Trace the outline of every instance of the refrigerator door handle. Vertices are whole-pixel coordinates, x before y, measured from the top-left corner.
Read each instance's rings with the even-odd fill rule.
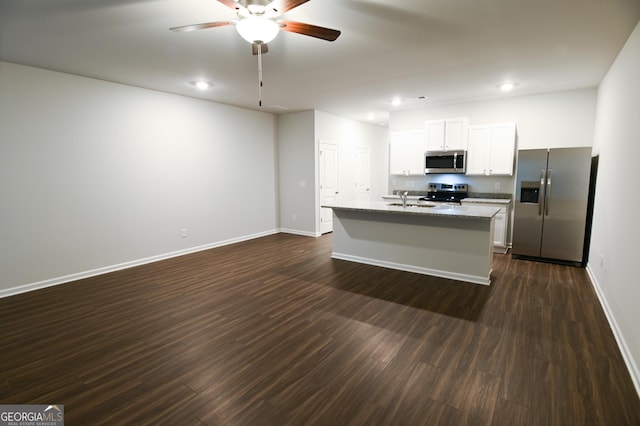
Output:
[[[545,192],[545,215],[547,216],[549,215],[550,207],[550,203],[552,184],[552,179],[553,169],[548,169],[547,180],[547,184]]]
[[[545,183],[546,179],[546,169],[541,169],[540,188],[545,191],[545,196],[542,197],[546,197]],[[542,214],[543,203],[539,199],[538,201],[538,215],[541,216]]]

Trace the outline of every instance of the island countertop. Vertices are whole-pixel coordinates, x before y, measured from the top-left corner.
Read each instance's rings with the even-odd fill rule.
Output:
[[[345,210],[387,213],[443,217],[466,219],[483,219],[490,220],[499,212],[499,208],[468,205],[461,205],[427,202],[418,202],[411,200],[407,202],[407,207],[403,207],[399,201],[357,201],[345,201],[334,204],[324,204],[322,207]]]
[[[500,205],[504,206],[510,204],[512,200],[508,199],[488,198],[464,198],[466,199],[461,199],[462,203],[472,203],[493,204]]]

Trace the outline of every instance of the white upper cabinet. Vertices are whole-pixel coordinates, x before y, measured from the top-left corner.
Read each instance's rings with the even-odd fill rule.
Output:
[[[390,164],[390,174],[395,175],[424,175],[425,161],[424,155],[426,150],[425,137],[423,130],[414,131],[392,132],[390,135],[390,150],[389,154]]]
[[[515,123],[501,123],[493,124],[468,126],[468,149],[466,162],[467,170],[466,175],[513,175],[513,170],[515,149],[516,127]]]
[[[432,120],[426,122],[425,130],[426,134],[427,147],[427,151],[443,151],[445,146],[445,129],[446,125],[445,120]]]
[[[490,139],[490,126],[470,126],[468,132],[468,141],[469,139],[466,163],[466,175],[485,175],[489,169],[491,148]]]
[[[456,118],[437,120],[430,120],[426,122],[425,127],[427,146],[427,151],[442,151],[467,150],[467,131],[469,120],[467,117]]]

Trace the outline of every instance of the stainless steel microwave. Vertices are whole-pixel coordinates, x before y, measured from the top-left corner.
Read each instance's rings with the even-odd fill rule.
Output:
[[[466,152],[461,150],[459,151],[428,151],[425,155],[425,174],[446,173],[466,173]]]

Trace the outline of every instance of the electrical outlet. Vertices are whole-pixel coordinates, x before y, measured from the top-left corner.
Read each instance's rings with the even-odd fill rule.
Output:
[[[600,265],[603,269],[605,266],[605,256],[604,254],[600,254]]]
[[[292,216],[292,220],[295,221],[297,220],[297,217],[295,213],[293,213]]]
[[[188,229],[185,228],[181,229],[181,238],[187,238],[187,230]]]
[[[494,181],[494,189],[499,190],[501,189],[501,183],[500,181],[496,181],[495,183]]]

